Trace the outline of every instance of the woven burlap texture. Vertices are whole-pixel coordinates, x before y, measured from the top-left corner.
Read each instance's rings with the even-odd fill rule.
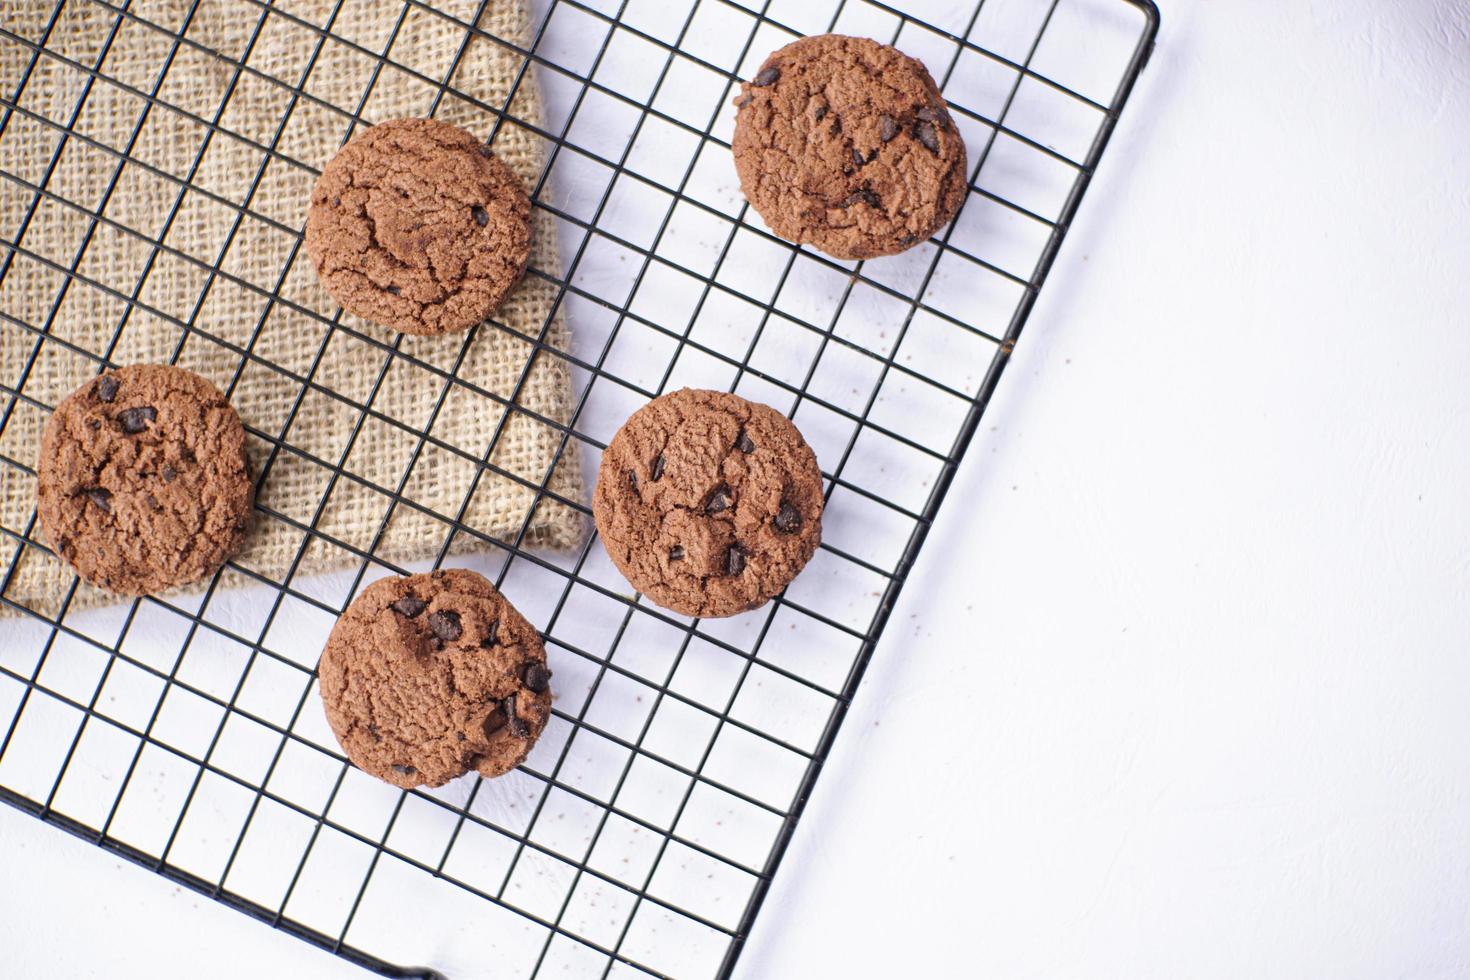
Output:
[[[250,0],[134,0],[123,19],[106,4],[69,0],[53,21],[53,0],[10,0],[6,29],[44,44],[46,53],[0,38],[0,89],[9,94],[30,73],[0,142],[0,235],[21,245],[0,285],[0,383],[24,396],[10,399],[0,456],[33,468],[47,410],[107,362],[175,361],[227,390],[247,426],[284,442],[250,439],[261,505],[237,563],[277,583],[296,575],[360,564],[359,550],[401,564],[484,546],[439,518],[452,518],[493,537],[552,549],[575,546],[584,531],[578,512],[551,499],[535,500],[538,485],[565,499],[581,499],[576,444],[536,418],[567,422],[572,391],[565,362],[522,339],[539,337],[560,350],[568,344],[553,284],[530,273],[494,318],[466,336],[403,337],[344,314],[339,330],[302,311],[333,317],[338,310],[317,281],[298,239],[316,173],[348,136],[358,111],[364,123],[431,114],[484,136],[531,188],[546,162],[540,137],[485,107],[528,121],[540,119],[539,97],[523,56],[492,38],[525,43],[527,20],[524,1],[490,3],[477,24],[489,37],[465,30],[475,3],[437,3],[434,10],[383,0],[279,0],[271,10]],[[6,536],[6,598],[52,615],[74,578],[50,553]],[[34,535],[34,476],[0,462],[0,521],[13,532]],[[531,268],[559,272],[552,219],[538,208]],[[477,466],[502,422],[504,404],[491,395],[516,402],[488,459],[526,484]],[[116,601],[82,582],[73,607]],[[31,255],[77,270],[73,279]],[[226,569],[223,587],[250,578]],[[469,459],[419,437],[424,431]]]

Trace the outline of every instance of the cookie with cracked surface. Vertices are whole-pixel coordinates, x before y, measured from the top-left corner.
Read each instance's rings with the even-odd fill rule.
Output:
[[[965,146],[935,82],[921,62],[872,39],[839,35],[818,35],[797,40],[771,54],[751,80],[741,85],[732,148],[743,193],[774,233],[790,241],[810,245],[838,259],[863,259],[898,253],[930,237],[954,217],[965,198],[968,173]]]
[[[334,625],[319,664],[320,689],[328,722],[349,759],[362,770],[399,787],[438,786],[473,770],[489,778],[508,772],[524,760],[549,719],[551,700],[550,675],[540,635],[488,580],[471,570],[453,569],[376,581],[361,592]]]
[[[810,559],[820,541],[823,500],[821,474],[814,454],[794,425],[774,409],[725,392],[683,389],[658,397],[634,413],[615,435],[602,458],[593,505],[598,532],[615,565],[635,588],[663,607],[689,616],[722,617],[753,609],[780,593]]]
[[[85,580],[121,595],[152,594],[207,578],[242,546],[255,492],[240,417],[217,387],[193,372],[168,365],[142,364],[108,371],[68,394],[46,422],[38,464],[37,501],[39,519],[53,550]]]
[[[349,141],[326,165],[312,192],[305,230],[306,249],[325,288],[345,310],[383,326],[410,334],[436,334],[467,329],[494,313],[523,274],[529,255],[531,206],[521,180],[486,144],[457,126],[431,119],[396,119],[373,126]]]

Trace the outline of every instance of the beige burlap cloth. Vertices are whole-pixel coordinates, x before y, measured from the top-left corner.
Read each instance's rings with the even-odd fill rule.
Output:
[[[489,3],[477,24],[489,37],[466,30],[477,3],[436,0],[432,8],[390,0],[278,0],[272,7],[246,0],[133,0],[126,16],[91,0],[48,0],[7,0],[3,26],[46,51],[0,36],[0,89],[8,96],[26,81],[0,141],[0,237],[19,244],[0,286],[0,382],[8,414],[0,438],[0,456],[33,468],[46,412],[101,365],[174,360],[227,390],[247,426],[281,441],[251,438],[261,506],[237,563],[271,580],[358,564],[364,551],[398,564],[484,546],[476,536],[453,532],[449,519],[496,538],[551,548],[574,546],[584,525],[576,511],[549,498],[536,502],[536,486],[573,501],[582,493],[576,446],[539,418],[565,423],[570,409],[569,374],[564,360],[535,349],[526,336],[566,349],[565,325],[552,311],[556,287],[530,274],[498,313],[470,336],[404,337],[344,315],[337,329],[306,313],[337,314],[297,243],[315,174],[348,136],[358,110],[365,123],[430,113],[482,135],[531,186],[545,163],[541,138],[492,110],[506,108],[517,120],[539,120],[540,100],[524,58],[495,38],[526,44],[525,0]],[[34,476],[0,461],[0,513],[6,598],[52,615],[74,579],[67,567],[18,536],[44,540],[34,522]],[[559,272],[552,221],[538,209],[531,268]],[[116,601],[82,583],[72,606]],[[227,568],[224,586],[250,578]]]

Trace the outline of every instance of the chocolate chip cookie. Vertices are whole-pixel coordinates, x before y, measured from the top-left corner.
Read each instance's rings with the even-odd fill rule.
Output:
[[[487,145],[461,128],[431,119],[398,119],[376,125],[349,141],[327,164],[313,190],[305,231],[305,247],[326,289],[347,311],[389,328],[412,334],[436,334],[465,329],[491,315],[519,280],[529,257],[531,206],[521,181]]]
[[[825,35],[802,38],[773,53],[738,95],[733,154],[744,194],[774,233],[793,242],[811,245],[839,259],[862,259],[897,253],[931,236],[954,217],[966,196],[967,168],[965,145],[925,65],[892,47],[866,38]]]
[[[634,587],[665,608],[690,616],[721,617],[753,609],[781,592],[809,560],[819,543],[823,505],[822,479],[814,454],[794,425],[774,409],[725,392],[684,389],[658,397],[634,413],[615,435],[602,458],[594,499],[594,517],[602,540],[615,565]]]
[[[547,722],[551,706],[550,677],[543,645],[537,632],[484,577],[470,570],[454,569],[375,581],[350,604],[332,630],[319,664],[320,688],[328,721],[349,759],[362,770],[400,787],[438,786],[471,770],[489,778],[508,772],[524,760]]]
[[[38,516],[53,550],[83,578],[113,592],[130,595],[150,594],[205,579],[241,547],[255,495],[240,417],[218,389],[195,373],[168,365],[133,365],[104,373],[66,396],[46,423],[38,466]]]

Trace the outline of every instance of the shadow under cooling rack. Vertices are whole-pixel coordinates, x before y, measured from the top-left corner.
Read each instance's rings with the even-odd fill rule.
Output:
[[[490,29],[485,1],[39,0],[0,25],[0,267],[0,561],[0,795],[12,805],[338,955],[389,976],[726,976],[731,972],[876,642],[1154,42],[1159,15],[1149,0],[932,0],[910,3],[711,0],[535,3],[524,34]],[[262,499],[257,517],[295,535],[294,559],[276,568],[235,560],[201,592],[103,606],[81,603],[75,579],[43,609],[10,593],[22,556],[49,556],[29,496],[35,461],[16,451],[65,393],[41,379],[92,375],[134,353],[145,336],[182,364],[204,344],[231,356],[233,387],[265,377],[283,393],[280,416],[247,422],[266,485],[286,471],[320,482],[320,502],[301,514]],[[532,198],[554,229],[560,258],[529,272],[552,287],[556,310],[532,337],[491,320],[464,337],[422,342],[386,334],[299,299],[284,286],[302,271],[299,212],[283,211],[273,179],[320,172],[292,138],[308,116],[350,131],[374,120],[386,96],[489,134],[512,124],[534,135],[544,159]],[[634,597],[590,534],[569,551],[541,548],[527,535],[537,508],[560,506],[586,526],[585,494],[551,482],[556,463],[574,458],[589,475],[617,425],[650,396],[685,385],[733,390],[790,414],[818,454],[828,498],[822,550],[781,599],[732,620],[690,621]],[[769,52],[799,35],[829,31],[874,36],[922,59],[941,84],[970,153],[970,194],[950,228],[898,257],[842,263],[776,239],[742,200],[729,152],[735,90]],[[485,572],[546,636],[556,693],[553,719],[524,767],[505,777],[404,793],[347,766],[322,716],[313,671],[333,619],[368,580],[449,561]],[[468,343],[527,343],[571,378],[571,410],[562,418],[526,405],[522,387],[478,389],[458,372]],[[495,436],[520,421],[547,429],[556,448],[547,472],[520,473],[435,427],[467,394],[496,408]],[[532,506],[518,531],[488,534],[469,509],[477,483],[491,477],[524,489]],[[330,525],[330,502],[347,488],[382,499],[379,533],[353,540]],[[488,44],[517,65],[493,101],[465,92],[459,80]],[[206,255],[178,244],[193,208],[225,214],[230,232]],[[386,475],[354,466],[353,445],[381,430],[408,448]],[[212,105],[175,83],[181,64],[220,66],[228,83]],[[380,547],[392,521],[413,521],[429,557],[405,561]],[[143,223],[113,206],[136,186],[159,189],[173,205]],[[236,183],[204,180],[201,161],[224,145],[246,162]],[[258,312],[233,327],[209,319],[209,301],[226,290]],[[208,17],[238,26],[238,49],[211,47],[197,28]],[[162,277],[193,277],[198,289],[182,307],[159,299]],[[122,248],[140,256],[125,277],[99,271],[99,255]],[[332,439],[297,422],[318,403],[342,424]],[[272,343],[283,316],[315,338],[305,350]],[[344,346],[374,365],[366,381],[333,367]],[[105,127],[94,113],[105,95],[132,114]],[[433,458],[443,484],[425,497],[414,477]],[[265,51],[300,51],[291,74],[259,59]],[[525,111],[530,84],[539,86],[538,114]]]

